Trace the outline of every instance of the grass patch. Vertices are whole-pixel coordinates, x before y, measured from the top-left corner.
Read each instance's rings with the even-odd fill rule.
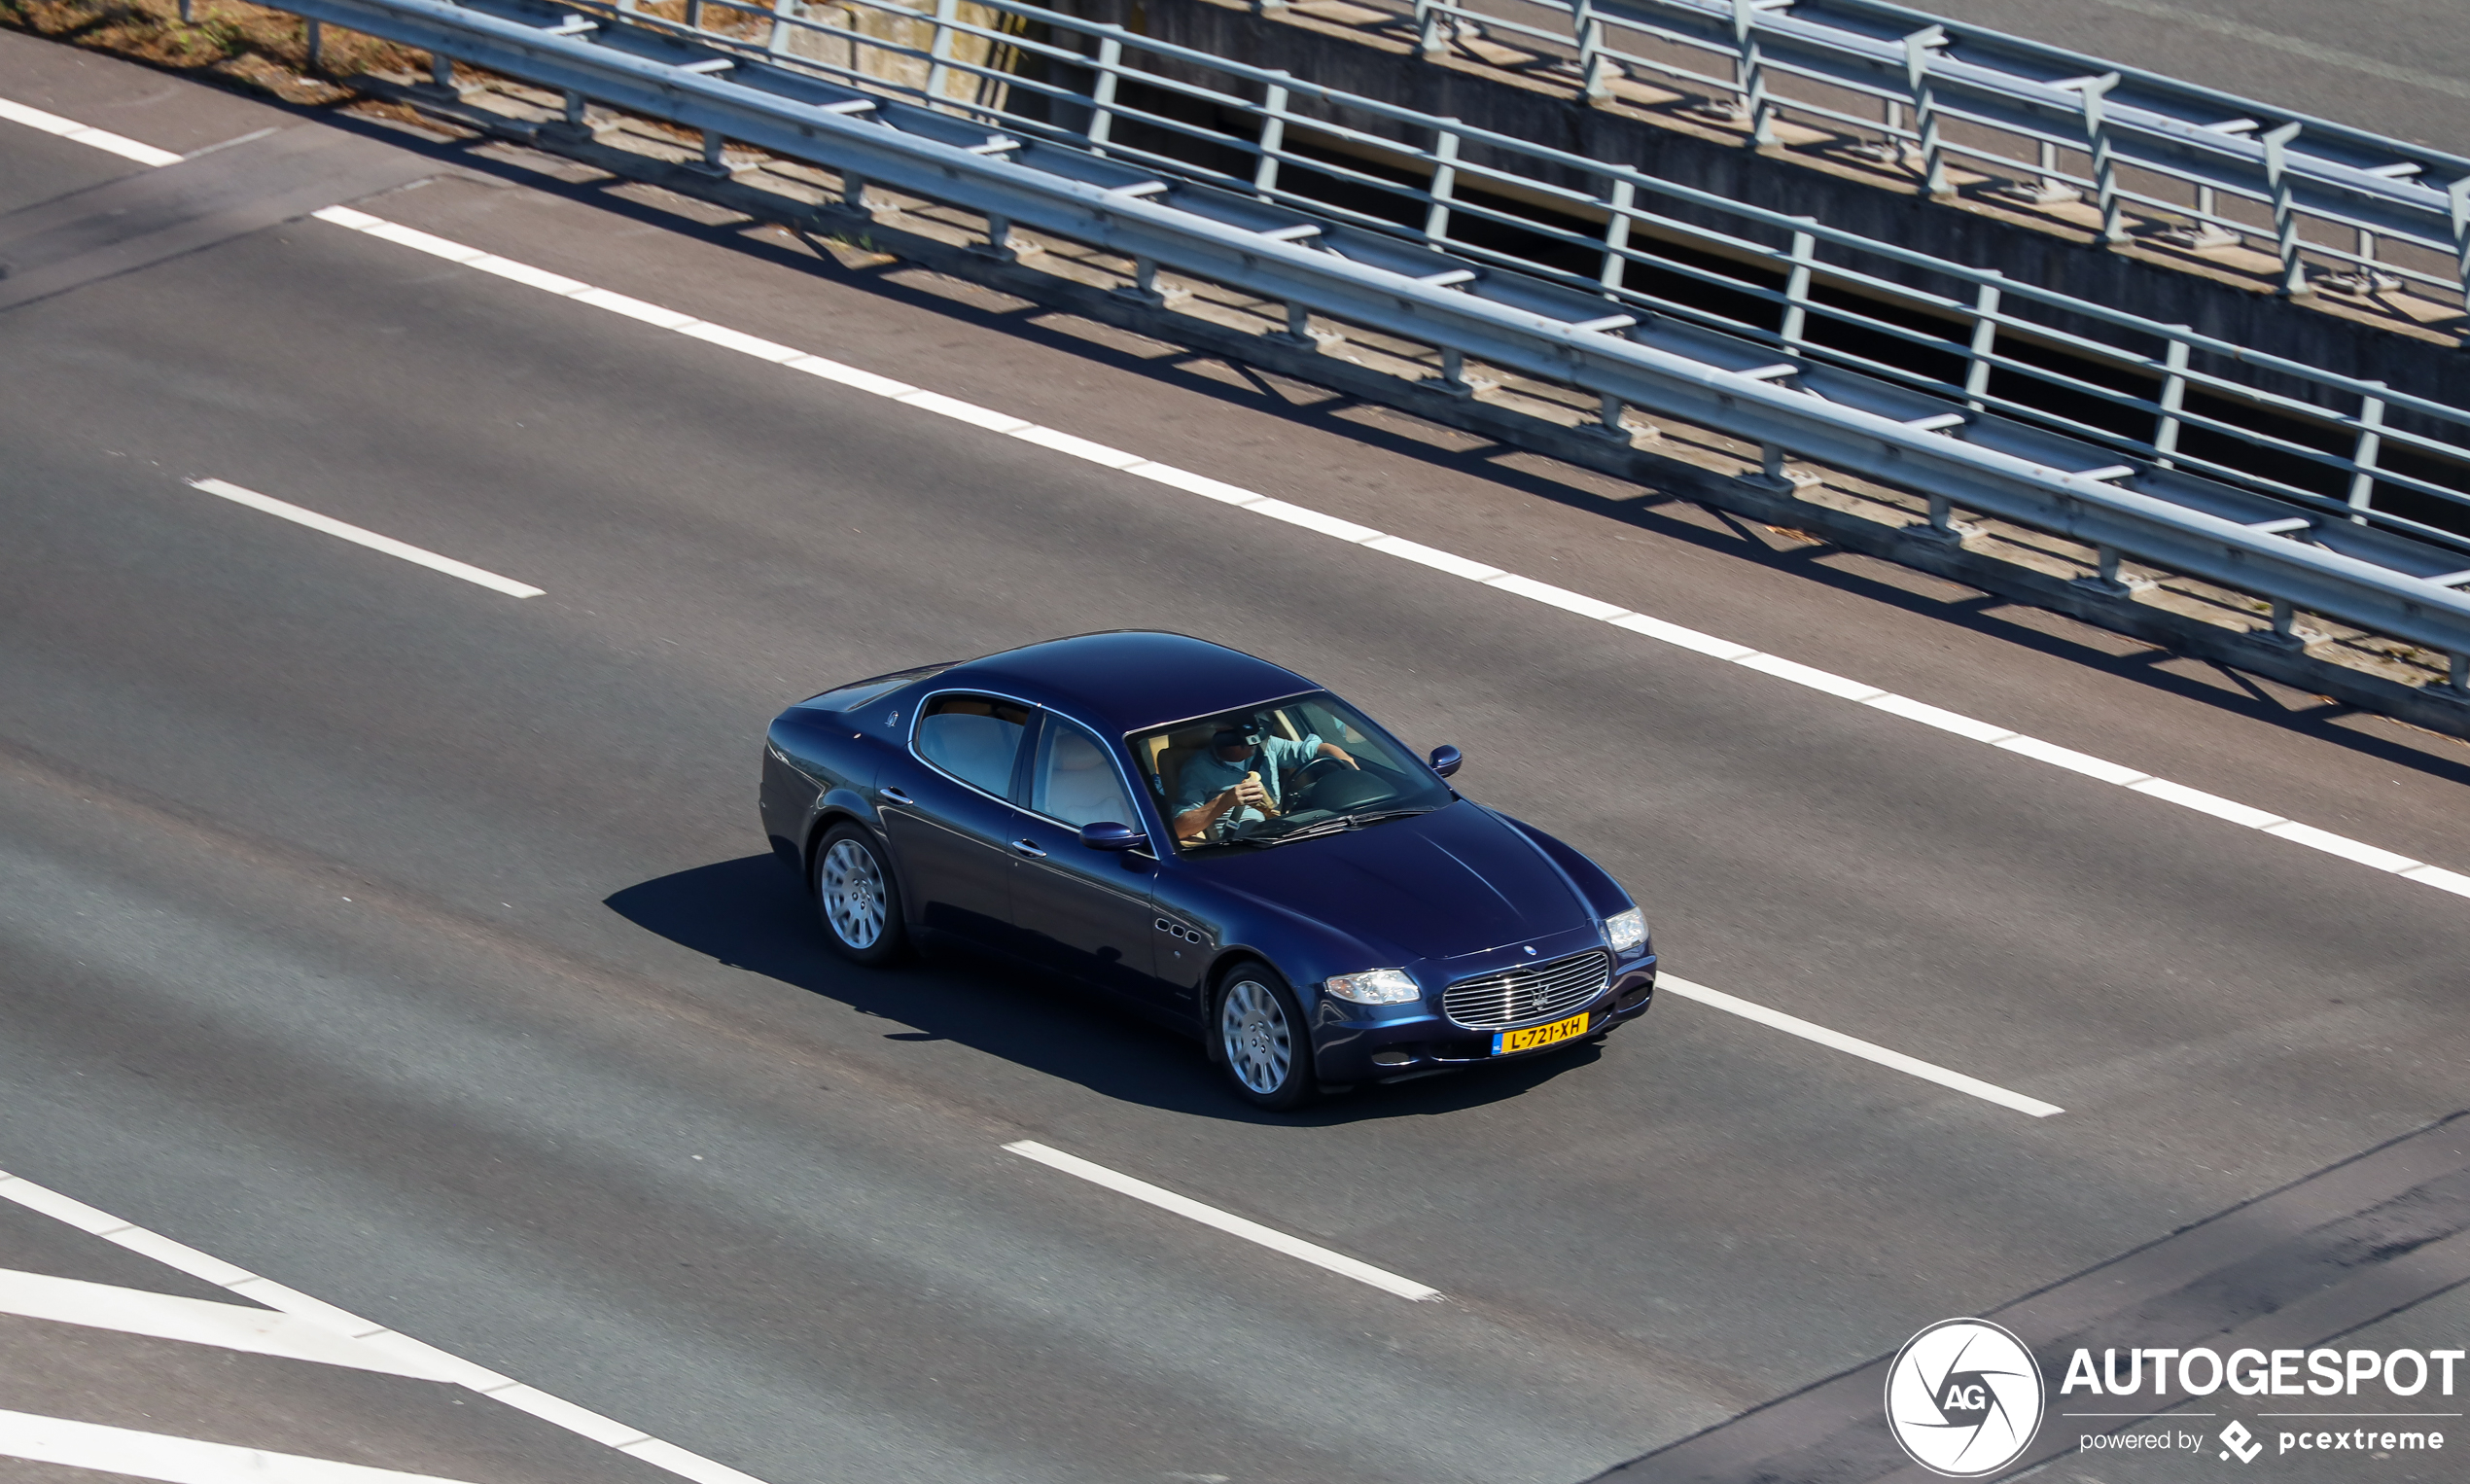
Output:
[[[0,26],[184,74],[201,76],[296,104],[333,105],[358,96],[343,80],[361,73],[426,71],[426,53],[330,26],[325,28],[320,67],[310,68],[306,20],[297,16],[237,0],[194,0],[191,23],[181,21],[177,0],[0,0]]]

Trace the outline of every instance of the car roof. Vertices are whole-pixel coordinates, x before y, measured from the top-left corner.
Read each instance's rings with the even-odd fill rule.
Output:
[[[1212,642],[1166,632],[1126,630],[1073,636],[995,654],[951,667],[935,677],[935,688],[981,689],[1062,711],[1112,734],[1121,734],[1321,689],[1310,680],[1272,663]]]

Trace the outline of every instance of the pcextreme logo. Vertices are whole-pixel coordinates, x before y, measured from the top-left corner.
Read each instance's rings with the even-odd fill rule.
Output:
[[[1995,1324],[1974,1319],[1947,1319],[1921,1331],[1905,1343],[1888,1369],[1885,1400],[1888,1422],[1901,1447],[1921,1466],[1946,1477],[1972,1478],[1996,1473],[2023,1455],[2038,1432],[2044,1414],[2045,1383],[2035,1357],[2013,1333]]]

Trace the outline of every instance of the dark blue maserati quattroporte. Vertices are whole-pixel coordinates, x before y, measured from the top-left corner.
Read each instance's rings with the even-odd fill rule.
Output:
[[[966,662],[922,667],[845,686],[789,708],[769,727],[759,804],[772,846],[808,883],[832,948],[861,965],[884,964],[912,940],[945,937],[1082,979],[1136,1011],[1196,1035],[1245,1097],[1268,1109],[1293,1108],[1321,1091],[1536,1052],[1606,1033],[1648,1008],[1657,966],[1641,912],[1604,869],[1549,834],[1461,796],[1445,782],[1461,761],[1451,746],[1421,760],[1346,702],[1292,672],[1218,645],[1160,632],[1109,632],[1041,643]]]

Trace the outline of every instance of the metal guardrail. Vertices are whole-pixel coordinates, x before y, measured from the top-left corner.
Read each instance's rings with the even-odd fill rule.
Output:
[[[1145,50],[1241,73],[1235,65],[1007,0],[968,0],[996,25],[964,19],[960,0],[940,0],[927,37],[877,36],[807,18],[795,0],[765,9],[706,0],[697,9],[758,18],[748,34],[548,0],[283,0],[282,9],[432,52],[444,82],[455,58],[567,93],[571,121],[590,99],[704,132],[710,159],[730,139],[837,172],[848,206],[863,213],[868,182],[981,214],[998,247],[1014,224],[1115,252],[1139,265],[1138,295],[1159,265],[1285,304],[1295,336],[1313,312],[1440,348],[1446,392],[1465,357],[1603,397],[1607,429],[1628,405],[1759,442],[1775,477],[1790,455],[1927,496],[1941,536],[1956,506],[2062,535],[2117,555],[2272,599],[2279,631],[2302,610],[2450,654],[2454,690],[2470,680],[2470,540],[2377,507],[2366,492],[2393,480],[2470,509],[2460,491],[2377,466],[2378,439],[2470,467],[2470,449],[2398,426],[2399,417],[2454,426],[2462,410],[2281,362],[2264,369],[2311,387],[2365,397],[2351,414],[2239,383],[2204,364],[2259,364],[2238,348],[1783,217],[1785,248],[1644,211],[1637,197],[1654,190],[1740,208],[1573,156],[1554,159],[1606,180],[1603,197],[1471,161],[1463,147],[1540,154],[1535,146],[1467,131],[1440,134],[1429,153],[1451,169],[1567,204],[1610,202],[1604,236],[1583,240],[1604,266],[1594,277],[1470,245],[1451,230],[1456,213],[1535,228],[1536,222],[1454,192],[1447,173],[1419,189],[1289,146],[1283,130],[1345,131],[1292,112],[1298,95],[1405,119],[1406,112],[1266,73],[1259,103],[1128,67],[1125,53]],[[1943,347],[1892,319],[1822,299],[1817,288],[1844,285],[1969,319],[1960,381],[1821,344],[1823,323]],[[2181,433],[2209,429],[2327,463],[2354,482],[2346,500],[2280,486],[2172,447]],[[2001,393],[1999,375],[2039,378],[2161,418],[2153,440],[2124,439]],[[1282,165],[1400,191],[1429,209],[1413,229],[1280,185]],[[1818,261],[1822,244],[1959,276],[1984,289],[1968,302]],[[2007,335],[2029,337],[2019,351],[2132,362],[2159,373],[2156,398],[2140,398],[2000,348]],[[1136,102],[1133,88],[1158,88],[1263,122],[1251,141]],[[1779,311],[1776,327],[1725,319],[1662,291],[1714,283]],[[2361,432],[2350,450],[2334,454],[2251,426],[2257,410]],[[2014,313],[2015,300],[2149,338],[2159,353],[2129,351]],[[1220,146],[1250,145],[1250,177],[1164,154],[1154,144],[1202,135]],[[1745,263],[1784,266],[1782,286],[1765,290],[1702,265],[1710,242]],[[995,54],[1000,46],[1078,73],[1080,88],[1041,79]],[[864,60],[877,52],[924,65],[923,75],[889,82]],[[826,33],[845,60],[800,53],[800,32]],[[1676,277],[1653,293],[1624,281],[1624,266]],[[2205,396],[2238,402],[2242,422],[2198,406]],[[1054,41],[1058,33],[1094,41],[1094,56]],[[1156,134],[1147,145],[1127,138],[1127,123]],[[1395,142],[1365,134],[1357,143],[1396,152]],[[1004,18],[1046,27],[1042,41]]]
[[[1429,56],[1443,53],[1472,26],[1565,55],[1589,100],[1606,100],[1620,77],[1672,88],[1744,124],[1750,144],[1775,145],[1779,121],[1804,121],[1885,162],[1908,165],[1930,194],[1954,194],[1953,170],[1970,166],[2021,205],[2092,204],[2104,240],[2126,240],[2131,212],[2163,240],[2190,249],[2251,244],[2279,258],[2283,290],[2304,295],[2325,276],[2354,291],[2419,289],[2452,303],[2470,294],[2470,160],[2104,60],[1871,0],[1394,0]],[[1287,0],[1255,0],[1263,9],[1283,9]]]

